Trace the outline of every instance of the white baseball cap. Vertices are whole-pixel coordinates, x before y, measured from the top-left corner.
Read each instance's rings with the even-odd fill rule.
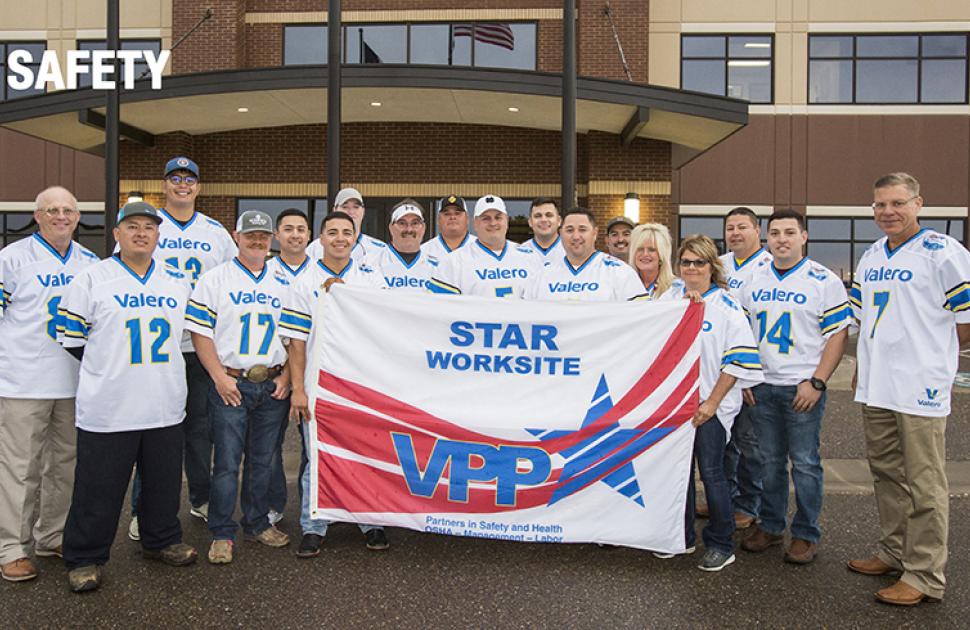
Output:
[[[348,200],[355,199],[359,201],[364,206],[364,202],[361,193],[357,190],[353,188],[342,188],[337,194],[333,205],[334,209],[339,207]]]
[[[392,214],[391,223],[395,223],[407,215],[415,215],[423,220],[423,214],[420,208],[412,204],[405,204],[396,208]]]
[[[508,215],[505,203],[501,198],[495,195],[485,195],[476,201],[474,212],[474,217],[477,218],[489,210],[496,210],[504,214]]]

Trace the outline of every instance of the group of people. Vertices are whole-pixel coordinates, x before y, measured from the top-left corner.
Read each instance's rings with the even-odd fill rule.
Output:
[[[297,421],[305,447],[310,416],[308,391],[316,384],[308,367],[318,328],[314,304],[335,282],[392,290],[537,300],[617,301],[690,299],[704,304],[694,458],[706,498],[696,502],[692,473],[685,504],[684,554],[695,552],[695,516],[707,516],[699,569],[717,572],[735,561],[735,531],[745,528],[740,547],[755,554],[781,545],[790,530],[784,561],[807,565],[818,555],[823,488],[819,441],[828,381],[846,350],[850,329],[859,331],[856,400],[861,403],[882,535],[872,558],[850,561],[847,568],[866,575],[901,574],[899,581],[875,594],[881,601],[909,606],[944,596],[948,502],[943,437],[959,347],[970,340],[970,254],[957,240],[919,226],[920,184],[904,172],[881,177],[874,186],[874,220],[885,236],[864,253],[848,293],[840,276],[804,255],[808,234],[802,214],[780,209],[768,218],[765,250],[757,214],[737,207],[725,217],[726,255],[706,235],[685,236],[675,251],[667,227],[618,217],[606,225],[607,254],[597,250],[598,219],[584,207],[562,212],[553,198],[535,199],[528,215],[533,237],[521,245],[507,240],[509,216],[502,198],[486,194],[470,210],[460,195],[445,196],[436,204],[438,235],[425,242],[427,211],[408,198],[391,210],[388,244],[360,232],[366,208],[358,190],[340,189],[315,241],[307,215],[293,208],[272,217],[254,209],[240,213],[233,234],[195,208],[201,185],[199,167],[188,157],[175,157],[164,166],[165,208],[134,200],[120,209],[114,229],[117,251],[104,261],[71,239],[79,219],[76,199],[64,187],[47,188],[36,197],[37,233],[0,250],[0,307],[0,563],[4,580],[25,581],[38,576],[32,554],[63,557],[74,592],[99,588],[133,471],[131,538],[141,543],[143,557],[182,567],[197,560],[197,551],[183,542],[178,512],[184,459],[191,515],[207,522],[213,539],[206,557],[214,565],[233,562],[235,535],[272,547],[286,547],[290,537],[277,527],[288,497],[281,452],[288,423]],[[299,484],[302,538],[295,554],[302,559],[318,555],[330,523],[311,517],[309,468],[304,447]],[[366,548],[380,552],[390,546],[383,527],[362,525]],[[788,522],[789,465],[797,510]],[[274,237],[280,254],[268,258]],[[238,500],[242,522],[233,520]]]

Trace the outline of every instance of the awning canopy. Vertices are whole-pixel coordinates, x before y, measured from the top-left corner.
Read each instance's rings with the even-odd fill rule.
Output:
[[[518,71],[405,65],[345,66],[343,76],[343,122],[425,122],[492,125],[559,131],[561,123],[560,74]],[[165,76],[161,90],[151,90],[148,80],[139,81],[135,89],[121,93],[122,136],[150,143],[154,136],[177,131],[197,135],[243,129],[326,123],[327,66],[303,66],[215,72]],[[705,151],[747,123],[747,102],[674,89],[592,78],[578,78],[577,130],[611,132],[628,142],[638,137],[664,140],[697,151]],[[85,89],[48,93],[0,103],[0,126],[91,153],[100,153],[103,141],[104,92]]]

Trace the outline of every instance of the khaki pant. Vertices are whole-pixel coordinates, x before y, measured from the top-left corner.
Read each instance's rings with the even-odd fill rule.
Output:
[[[6,564],[27,555],[33,542],[37,548],[50,549],[62,544],[63,529],[70,504],[74,478],[76,430],[74,426],[75,402],[74,398],[51,400],[0,398],[0,563]]]
[[[902,581],[931,597],[942,598],[945,588],[945,568],[947,559],[948,509],[948,484],[945,472],[945,436],[946,418],[921,417],[864,405],[863,410],[869,463],[873,478],[882,536],[876,556],[891,566],[903,572]]]

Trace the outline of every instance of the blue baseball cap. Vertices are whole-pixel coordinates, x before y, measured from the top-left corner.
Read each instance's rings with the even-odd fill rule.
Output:
[[[120,225],[123,220],[133,217],[140,216],[149,217],[158,224],[162,223],[162,219],[155,207],[148,203],[143,201],[138,201],[125,204],[118,212],[116,225]]]
[[[163,177],[167,177],[171,173],[180,170],[185,170],[190,172],[197,177],[199,177],[199,167],[194,161],[184,156],[179,156],[169,160],[166,164]]]

